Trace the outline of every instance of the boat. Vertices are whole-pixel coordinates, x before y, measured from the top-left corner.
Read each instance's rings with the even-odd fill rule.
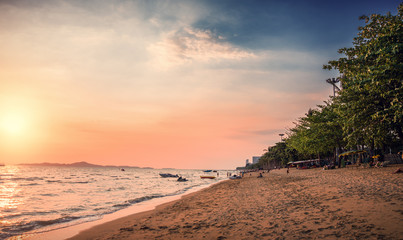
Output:
[[[242,177],[238,175],[232,175],[234,176],[230,176],[229,179],[241,179]]]
[[[206,170],[202,171],[207,173],[208,172],[212,172],[212,170]]]
[[[160,173],[159,175],[164,178],[178,178],[179,177],[177,173],[176,175],[169,173]]]
[[[215,176],[200,176],[202,180],[203,179],[214,179],[217,177]]]
[[[176,180],[179,182],[184,182],[189,181],[185,178],[180,177]]]

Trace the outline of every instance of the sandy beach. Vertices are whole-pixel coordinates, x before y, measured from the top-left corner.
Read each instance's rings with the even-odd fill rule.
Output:
[[[383,168],[352,168],[329,170],[316,169],[302,170],[291,169],[289,174],[283,169],[263,173],[263,178],[257,178],[257,173],[248,174],[242,179],[224,181],[192,194],[185,195],[179,200],[159,206],[154,210],[125,217],[91,228],[72,238],[77,240],[88,239],[337,239],[403,239],[403,173],[391,174],[398,168],[403,169],[403,165],[396,165]]]

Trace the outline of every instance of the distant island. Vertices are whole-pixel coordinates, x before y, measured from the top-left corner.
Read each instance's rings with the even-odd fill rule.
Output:
[[[65,167],[107,167],[126,168],[139,168],[141,167],[133,166],[124,166],[106,165],[100,165],[88,163],[84,161],[80,162],[77,162],[69,164],[55,163],[44,162],[42,163],[26,163],[20,164],[18,165],[31,166],[46,166]],[[149,169],[149,167],[146,168]]]

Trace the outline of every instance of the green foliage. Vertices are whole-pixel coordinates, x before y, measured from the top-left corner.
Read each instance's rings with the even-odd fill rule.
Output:
[[[284,142],[279,142],[274,146],[269,148],[268,150],[260,159],[257,167],[264,168],[272,168],[275,166],[284,166],[290,161],[294,161],[298,160],[299,157],[297,152],[295,149],[291,148]]]
[[[296,122],[296,126],[290,129],[288,135],[287,143],[290,147],[295,149],[300,152],[312,155],[323,155],[335,151],[336,148],[341,146],[343,141],[342,132],[340,125],[339,118],[334,105],[329,102],[325,102],[325,105],[319,105],[317,109],[309,110],[307,114]]]
[[[403,121],[403,89],[402,85],[403,75],[403,23],[402,19],[403,3],[398,6],[398,14],[394,16],[390,14],[384,15],[374,14],[369,17],[365,16],[360,18],[367,24],[359,29],[358,37],[354,38],[353,47],[340,49],[339,53],[346,55],[338,60],[331,61],[323,68],[329,70],[334,69],[339,71],[342,75],[341,80],[341,89],[337,95],[315,109],[310,109],[306,115],[298,119],[294,128],[289,129],[287,139],[270,148],[261,158],[256,167],[270,168],[276,166],[284,166],[287,162],[326,155],[326,156],[335,155],[337,149],[345,148],[354,148],[358,145],[374,148],[381,148],[386,146],[396,149],[398,141],[403,146],[403,135],[402,131]]]
[[[402,19],[403,3],[398,6],[398,14],[394,16],[390,14],[384,15],[374,14],[369,17],[365,16],[361,17],[366,23],[365,27],[360,27],[358,37],[354,38],[354,47],[340,49],[339,52],[347,56],[331,62],[323,67],[327,69],[337,69],[342,75],[341,81],[342,89],[334,100],[341,121],[345,139],[349,147],[363,144],[374,147],[382,147],[391,139],[398,138],[403,145],[403,135],[402,131],[403,119],[403,108],[402,104],[403,94],[402,80],[403,76],[403,23]]]

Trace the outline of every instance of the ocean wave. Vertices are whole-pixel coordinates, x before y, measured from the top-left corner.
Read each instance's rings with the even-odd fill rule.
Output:
[[[65,183],[76,184],[86,184],[90,182],[88,181],[73,181],[71,182],[67,182]]]
[[[168,195],[152,194],[154,195],[150,195],[137,198],[128,200],[123,203],[114,204],[112,207],[120,209],[128,207],[134,204],[150,200],[156,198],[160,198]]]
[[[122,208],[127,207],[131,205],[130,203],[124,203],[122,204],[116,204],[111,207],[119,208]]]
[[[2,218],[8,220],[15,218],[17,218],[23,216],[23,214],[18,213],[16,214],[10,214],[4,215],[3,213]],[[2,211],[5,212],[7,211]]]
[[[20,177],[13,177],[15,178],[10,178],[7,180],[16,181],[32,181],[43,180],[43,178],[37,177],[26,177],[28,178]]]
[[[131,204],[133,204],[149,200],[156,198],[164,197],[166,195],[155,194],[153,195],[145,196],[133,199],[126,201],[129,202]]]
[[[189,186],[177,191],[170,193],[162,195],[161,194],[157,194],[149,195],[133,199],[128,200],[124,203],[118,204],[113,205],[113,207],[122,208],[124,208],[134,204],[150,200],[156,198],[166,197],[169,196],[173,196],[177,195],[182,194],[195,187],[198,187],[202,185],[203,184],[194,184],[196,185]]]
[[[104,176],[104,174],[98,173],[94,173],[89,175],[93,176]]]
[[[13,174],[9,174],[5,173],[7,174],[0,174],[0,177],[4,177],[2,176],[7,177],[11,177],[15,175]]]
[[[22,184],[19,186],[29,186],[40,185],[37,183],[31,183],[27,184]]]
[[[31,222],[38,226],[47,226],[55,224],[67,222],[80,218],[81,217],[68,216],[67,216],[59,218],[50,220],[41,220]]]
[[[24,179],[27,181],[30,181],[43,180],[43,178],[37,177],[29,177]]]
[[[46,182],[51,183],[62,183],[62,181],[60,180],[46,180]]]
[[[54,196],[58,196],[58,194],[48,193],[44,193],[42,194],[38,194],[41,196],[50,196],[50,197]]]
[[[38,215],[44,216],[46,215],[55,213],[56,211],[36,211],[31,212],[25,212],[12,214],[8,214],[2,215],[2,218],[6,219],[10,219],[22,217],[27,216],[40,216]],[[12,212],[16,210],[14,209],[10,210],[3,210],[3,212]]]
[[[99,211],[104,210],[107,208],[101,207],[97,207],[99,208],[94,208],[94,211]]]
[[[75,184],[86,184],[91,182],[89,181],[70,181],[54,180],[46,180],[47,183],[60,183]]]
[[[13,225],[7,226],[2,228],[2,232],[0,234],[0,239],[1,239],[17,235],[21,233],[22,232],[26,232],[52,225],[57,224],[68,222],[80,218],[80,217],[69,216],[65,216],[65,217],[47,220],[37,220],[28,222],[26,221],[22,221],[18,223],[14,223]]]
[[[85,210],[85,208],[81,206],[77,206],[79,207],[74,207],[65,209],[64,211],[69,212],[77,212]]]
[[[186,187],[182,189],[177,191],[174,195],[180,194],[184,193],[189,190],[196,187],[202,186],[204,184],[196,184],[188,187]]]

